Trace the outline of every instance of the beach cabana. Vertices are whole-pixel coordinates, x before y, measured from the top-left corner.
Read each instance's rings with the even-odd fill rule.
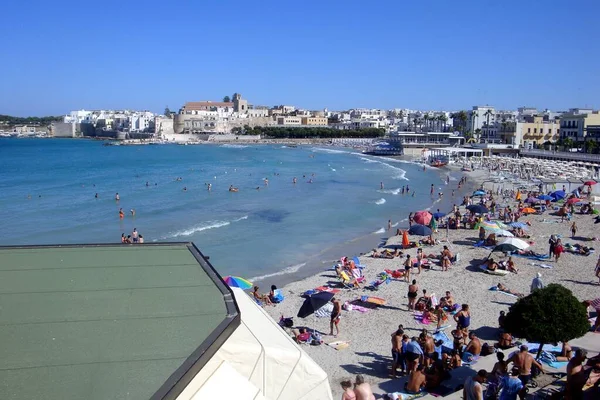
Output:
[[[199,373],[178,398],[193,400],[222,398],[234,394],[235,399],[293,399],[298,400],[321,399],[333,399],[327,375],[318,364],[311,359],[275,321],[244,292],[237,288],[230,288],[233,292],[242,316],[241,324]]]

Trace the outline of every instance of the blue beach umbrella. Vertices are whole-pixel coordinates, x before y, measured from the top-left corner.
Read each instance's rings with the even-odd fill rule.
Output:
[[[473,194],[473,196],[482,196],[486,194],[484,191],[478,190],[477,192],[476,190]]]
[[[544,201],[551,200],[555,199],[553,197],[548,195],[543,194],[537,197],[538,199]]]
[[[447,215],[447,213],[437,212],[433,214],[433,217],[436,219],[442,218]]]
[[[428,236],[432,234],[432,229],[424,225],[418,224],[414,224],[416,225],[412,225],[409,229],[409,233],[413,235],[424,236]]]
[[[565,192],[561,190],[558,190],[551,193],[550,192],[550,196],[554,198],[556,200],[560,200],[565,198],[566,197],[566,193]]]
[[[476,205],[470,205],[466,207],[468,210],[475,214],[481,214],[488,213],[489,211],[485,206],[478,204],[474,204]]]

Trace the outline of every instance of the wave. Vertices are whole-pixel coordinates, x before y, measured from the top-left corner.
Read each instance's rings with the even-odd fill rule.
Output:
[[[390,189],[378,190],[378,192],[383,193],[389,194],[396,195],[400,194],[401,190],[401,188],[398,188],[394,189]]]
[[[162,240],[175,238],[183,236],[190,236],[196,233],[201,232],[207,230],[214,229],[230,225],[233,222],[237,222],[248,219],[248,215],[229,221],[209,221],[193,227],[183,230],[168,234],[168,235],[161,237]]]
[[[329,149],[325,148],[314,147],[310,150],[316,151],[328,153],[333,154],[347,154],[348,152],[346,151]]]
[[[269,278],[274,276],[278,276],[297,272],[299,269],[306,265],[306,263],[300,263],[302,264],[297,264],[283,269],[283,270],[277,272],[250,278],[248,280],[254,283],[254,282],[264,280],[265,278]]]
[[[250,147],[246,145],[230,144],[224,144],[219,147],[228,148],[234,148],[239,149],[243,148],[247,148]]]
[[[380,205],[387,203],[385,202],[387,201],[383,198],[380,199],[375,201],[375,204]]]
[[[385,233],[385,229],[384,228],[380,228],[380,229],[372,233],[375,234],[381,234]]]
[[[406,180],[409,181],[409,180],[406,176],[406,171],[400,168],[379,160],[374,160],[363,157],[359,157],[364,160],[368,160],[368,163],[377,163],[382,165],[390,169],[397,171],[397,174],[392,177],[392,179],[402,180]],[[396,160],[383,157],[382,159],[388,160],[391,161],[398,161]]]
[[[367,163],[377,163],[377,161],[364,157],[360,156],[362,157],[359,158]]]

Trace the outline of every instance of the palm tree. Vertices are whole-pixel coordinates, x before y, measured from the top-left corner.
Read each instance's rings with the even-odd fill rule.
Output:
[[[493,116],[493,111],[490,109],[488,109],[484,114],[485,117],[486,115],[486,125],[489,126],[489,122],[490,116]]]
[[[438,116],[438,119],[440,122],[441,131],[445,131],[446,127],[446,123],[448,119],[446,115],[444,114],[442,114]]]
[[[481,136],[481,129],[477,128],[476,130],[475,128],[475,136],[478,141],[480,140]]]
[[[429,128],[428,127],[428,122],[430,119],[428,114],[424,114],[422,118],[422,122],[423,121],[425,125],[425,129]]]

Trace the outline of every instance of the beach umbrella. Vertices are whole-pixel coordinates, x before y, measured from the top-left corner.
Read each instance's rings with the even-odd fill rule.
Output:
[[[226,276],[224,279],[225,283],[230,287],[236,287],[245,290],[249,289],[253,287],[253,284],[249,281],[245,279],[240,277],[230,276]]]
[[[598,182],[591,180],[587,180],[589,181],[584,182],[584,185],[589,186],[595,185]]]
[[[537,197],[539,200],[546,201],[555,199],[553,197],[548,195],[543,194]]]
[[[417,224],[428,225],[430,222],[432,218],[432,214],[427,211],[420,211],[416,212],[413,218],[413,219]]]
[[[529,227],[526,223],[520,222],[513,222],[508,225],[514,228],[528,229]]]
[[[418,224],[414,224],[416,225],[412,225],[409,229],[409,233],[413,235],[424,236],[428,236],[432,234],[432,229],[424,225]]]
[[[403,233],[402,242],[402,246],[405,250],[406,249],[410,246],[410,242],[408,236],[408,231],[404,231]]]
[[[497,226],[494,222],[488,221],[483,221],[478,225],[486,230],[495,231],[499,231],[501,230],[498,225]]]
[[[466,207],[468,210],[475,214],[481,214],[488,213],[489,211],[485,206],[478,204],[474,204],[476,205],[470,205]]]
[[[566,193],[565,192],[561,190],[558,190],[551,193],[550,194],[554,199],[559,200],[563,199],[566,197]]]
[[[530,197],[525,200],[525,203],[537,203],[538,201],[539,200],[533,197]]]
[[[505,230],[509,228],[507,225],[500,221],[493,221],[493,223],[495,223],[500,229]]]
[[[536,213],[537,211],[535,209],[528,207],[521,209],[521,212],[525,214]]]
[[[503,252],[507,253],[511,252],[515,252],[519,250],[519,248],[511,244],[507,243],[503,243],[493,247],[495,248],[491,251],[494,252]]]
[[[484,196],[486,194],[485,191],[479,190],[472,193],[474,194],[471,196]]]
[[[298,312],[297,316],[301,318],[305,318],[309,316],[315,312],[326,304],[331,301],[334,296],[334,294],[330,292],[318,292],[306,298]]]
[[[528,243],[521,239],[517,238],[507,238],[499,245],[508,244],[512,245],[521,250],[527,249],[530,245]]]
[[[442,218],[447,215],[447,213],[437,212],[433,214],[432,213],[433,218],[437,219]]]
[[[576,197],[572,197],[568,199],[567,202],[568,205],[577,203],[581,201],[582,200]]]

